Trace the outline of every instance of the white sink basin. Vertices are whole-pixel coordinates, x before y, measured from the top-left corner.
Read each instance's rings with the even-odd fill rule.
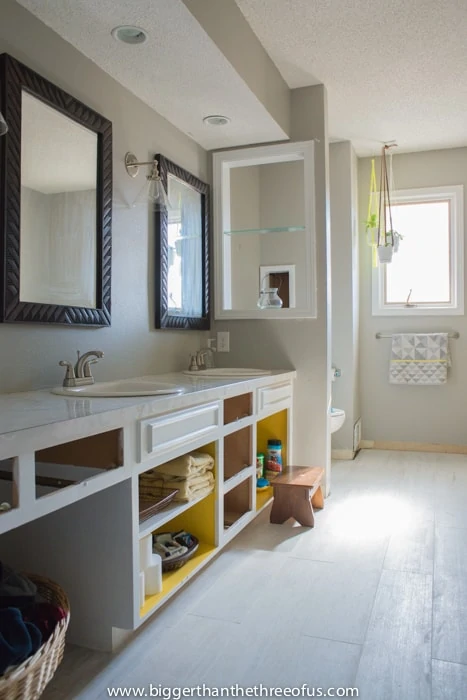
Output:
[[[145,396],[173,394],[183,393],[183,388],[173,384],[152,381],[148,380],[127,379],[108,382],[100,382],[89,385],[74,387],[57,387],[52,390],[53,394],[78,397],[108,397]]]
[[[205,369],[194,371],[187,370],[182,373],[184,374],[196,377],[217,378],[244,378],[269,375],[271,374],[271,370],[266,370],[246,368],[212,368],[208,369]]]

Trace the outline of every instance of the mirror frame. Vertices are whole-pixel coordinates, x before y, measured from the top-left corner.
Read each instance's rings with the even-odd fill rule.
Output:
[[[0,109],[6,120],[10,131],[0,139],[0,322],[46,323],[94,326],[111,326],[111,234],[112,212],[112,123],[78,100],[6,53],[0,55]],[[97,134],[96,244],[96,308],[91,308],[20,301],[20,273],[21,156],[22,94],[23,90],[82,126]]]
[[[160,329],[201,330],[210,330],[210,287],[209,264],[209,226],[210,186],[160,154],[154,156],[158,161],[161,180],[167,194],[168,192],[168,176],[171,174],[186,183],[200,193],[201,197],[202,245],[202,314],[198,317],[177,316],[169,314],[168,299],[168,281],[169,259],[168,232],[168,210],[155,211],[155,219],[156,243],[155,247],[156,269],[156,280],[158,269],[160,273],[159,286],[156,281],[155,293],[156,309],[155,328]]]

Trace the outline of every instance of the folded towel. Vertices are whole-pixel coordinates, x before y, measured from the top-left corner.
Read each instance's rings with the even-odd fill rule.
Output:
[[[139,483],[140,489],[150,489],[162,495],[169,492],[174,488],[180,488],[180,484],[187,482],[191,484],[197,483],[197,480],[205,478],[207,474],[212,475],[212,471],[205,467],[201,467],[187,477],[164,473],[158,469],[154,469],[140,475]]]
[[[193,453],[186,455],[180,457],[163,464],[159,469],[159,473],[169,474],[169,475],[186,477],[194,473],[198,473],[201,468],[208,469],[213,469],[214,465],[214,460],[209,454],[205,453],[193,452]]]
[[[214,491],[214,484],[201,488],[200,488],[193,492],[191,491],[183,496],[177,495],[174,499],[174,501],[179,502],[189,502],[193,500],[203,498],[208,495]]]
[[[194,478],[196,479],[167,482],[171,487],[179,489],[174,499],[176,501],[189,501],[199,497],[200,496],[206,494],[206,495],[214,490],[214,475],[210,472],[205,473],[207,474]]]
[[[447,370],[450,365],[450,358],[447,333],[441,333],[421,334],[409,333],[407,334],[393,334],[392,339],[392,344],[389,373],[389,382],[393,384],[424,385],[439,385],[447,382]]]

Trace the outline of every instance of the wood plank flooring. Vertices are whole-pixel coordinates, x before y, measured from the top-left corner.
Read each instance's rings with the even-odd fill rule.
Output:
[[[69,647],[63,663],[43,696],[43,700],[96,700],[109,697],[108,688],[145,688],[149,698],[150,684],[176,687],[207,686],[271,686],[356,687],[364,700],[465,700],[467,694],[467,455],[371,451],[362,451],[354,461],[333,464],[332,491],[323,511],[317,513],[313,531],[290,522],[280,525],[270,525],[267,511],[233,541],[230,546],[134,637],[124,650],[112,656]]]

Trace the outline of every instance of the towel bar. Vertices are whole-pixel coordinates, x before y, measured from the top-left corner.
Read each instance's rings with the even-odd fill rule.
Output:
[[[378,331],[375,335],[376,339],[387,338],[391,338],[393,334],[386,334],[379,332]],[[447,333],[449,338],[457,339],[460,337],[460,333],[456,331],[456,332]]]

